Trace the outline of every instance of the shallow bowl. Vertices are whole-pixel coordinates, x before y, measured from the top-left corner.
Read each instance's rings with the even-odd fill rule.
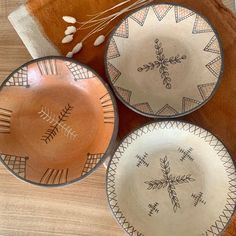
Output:
[[[230,220],[236,209],[236,169],[231,157],[223,143],[206,130],[192,124],[176,121],[163,121],[149,124],[136,130],[128,135],[120,144],[112,158],[107,171],[107,190],[108,200],[112,211],[118,222],[129,235],[154,236],[152,235],[179,236],[221,235]]]
[[[0,94],[0,154],[3,164],[15,175],[21,179],[34,184],[46,186],[59,186],[68,184],[82,179],[91,173],[100,165],[111,150],[116,138],[118,127],[118,118],[116,108],[116,104],[112,94],[108,87],[96,73],[86,66],[75,61],[61,57],[48,57],[32,61],[22,66],[12,73],[2,84]]]
[[[105,57],[105,63],[107,75],[110,83],[119,99],[127,106],[134,111],[142,115],[153,118],[170,118],[182,116],[190,113],[198,109],[209,101],[218,88],[220,79],[223,72],[223,52],[218,34],[209,21],[193,10],[178,5],[168,4],[153,4],[145,7],[129,15],[114,29],[108,42]]]

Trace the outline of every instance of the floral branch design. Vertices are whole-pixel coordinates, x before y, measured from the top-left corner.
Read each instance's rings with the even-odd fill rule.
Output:
[[[172,87],[171,83],[172,79],[171,80],[170,75],[168,70],[169,64],[174,65],[182,63],[182,60],[186,60],[188,56],[184,55],[180,56],[179,54],[175,56],[169,57],[171,58],[166,58],[164,54],[164,50],[162,46],[162,43],[158,40],[160,39],[156,39],[155,42],[155,52],[157,60],[153,62],[148,62],[150,63],[145,64],[141,67],[138,68],[139,73],[140,72],[144,72],[142,71],[148,72],[155,69],[159,69],[159,72],[163,81],[163,85],[165,85],[167,89],[171,89]]]
[[[38,113],[42,119],[46,121],[47,123],[51,124],[50,127],[45,133],[42,137],[41,140],[45,142],[46,144],[52,141],[59,132],[60,131],[62,131],[64,135],[68,138],[72,140],[75,140],[78,136],[78,135],[69,125],[65,124],[66,120],[70,115],[73,108],[69,103],[60,113],[58,116],[51,112],[48,108],[44,107],[42,107],[40,112],[38,112]]]
[[[179,200],[176,192],[176,188],[175,186],[183,184],[187,184],[195,181],[194,177],[193,179],[191,175],[191,174],[180,176],[176,176],[176,177],[170,174],[170,164],[166,156],[165,158],[161,158],[160,161],[161,170],[163,174],[163,179],[159,180],[155,180],[147,181],[144,183],[148,185],[147,190],[159,190],[165,188],[167,188],[168,193],[173,207],[173,211],[176,212],[180,208],[181,208]]]

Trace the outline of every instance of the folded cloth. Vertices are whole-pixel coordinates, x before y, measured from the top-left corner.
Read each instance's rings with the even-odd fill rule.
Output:
[[[192,122],[209,130],[221,139],[225,144],[236,162],[236,104],[234,99],[236,98],[236,17],[223,4],[221,0],[167,0],[171,2],[182,4],[199,12],[210,20],[218,31],[223,44],[225,56],[224,77],[220,87],[213,99],[202,108],[184,118],[184,120]],[[22,39],[31,54],[35,58],[50,55],[66,55],[88,32],[88,30],[76,34],[74,40],[68,44],[62,44],[61,42],[64,36],[64,32],[68,24],[62,20],[62,17],[67,15],[75,17],[79,21],[84,21],[90,19],[86,16],[90,14],[95,14],[111,7],[121,2],[121,0],[29,0],[26,4],[18,9],[9,16],[9,19]],[[89,65],[105,79],[104,60],[104,56],[105,44],[94,48],[93,43],[98,35],[94,35],[85,42],[83,50],[74,56],[78,60]],[[120,128],[119,137],[122,138],[129,132],[150,120],[139,115],[128,109],[122,104],[118,102],[120,118]],[[226,236],[236,236],[236,215],[223,235]],[[107,34],[121,18],[122,16],[112,22],[102,33]],[[215,235],[213,226],[213,231],[207,235]],[[155,2],[165,2],[165,0],[154,1]],[[220,223],[215,228],[221,227]],[[128,4],[136,1],[132,0]]]

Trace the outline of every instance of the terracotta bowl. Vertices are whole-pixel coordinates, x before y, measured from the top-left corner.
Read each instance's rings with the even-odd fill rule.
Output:
[[[0,98],[0,154],[2,162],[12,173],[21,179],[34,184],[46,186],[56,186],[65,185],[82,179],[95,170],[104,160],[111,150],[116,139],[118,127],[118,118],[116,104],[112,94],[108,87],[96,73],[87,67],[73,60],[60,57],[49,57],[32,61],[22,66],[12,73],[3,83],[1,87]]]
[[[223,70],[223,53],[218,34],[207,20],[194,11],[178,5],[168,4],[156,4],[142,8],[125,18],[116,28],[109,39],[105,56],[105,63],[108,78],[118,98],[127,106],[136,112],[145,116],[154,118],[158,117],[163,118],[179,117],[190,113],[198,109],[206,103],[213,95],[218,87]]]
[[[107,191],[109,203],[112,211],[115,217],[119,223],[129,235],[152,236],[198,236],[203,235],[207,236],[220,235],[231,219],[236,209],[236,169],[230,155],[224,145],[213,135],[207,131],[197,126],[187,123],[176,121],[164,121],[149,124],[129,134],[120,144],[110,162],[107,174]]]

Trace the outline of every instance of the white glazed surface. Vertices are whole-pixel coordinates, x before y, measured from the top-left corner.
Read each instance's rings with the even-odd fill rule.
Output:
[[[134,132],[125,139],[117,150],[111,161],[108,171],[107,187],[109,203],[116,218],[123,228],[131,235],[140,235],[151,236],[155,235],[176,236],[185,236],[218,235],[224,228],[230,219],[234,211],[236,203],[236,173],[234,165],[230,156],[223,144],[208,132],[200,128],[193,125],[179,122],[167,121],[148,125]],[[159,180],[159,188],[153,189],[149,189],[151,181]],[[150,205],[157,203],[156,211],[150,215]],[[169,172],[167,178],[164,173],[165,171]],[[165,179],[169,178],[169,182]]]
[[[171,117],[183,115],[196,109],[210,98],[217,86],[218,81],[222,72],[222,59],[221,50],[217,36],[212,28],[201,16],[190,10],[179,6],[175,6],[164,4],[159,4],[142,9],[127,18],[121,24],[114,32],[109,43],[106,57],[108,76],[115,90],[122,101],[136,111],[148,116],[158,116]],[[184,59],[180,59],[178,63],[172,63],[168,62],[166,66],[166,75],[160,72],[160,68],[149,69],[146,73],[144,66],[159,60],[156,54],[158,50],[167,60],[171,57],[184,56]],[[164,77],[172,79],[166,85]],[[159,44],[160,49],[154,48]],[[144,68],[140,73],[140,68]],[[155,43],[158,38],[158,44]],[[210,43],[213,38],[213,44]]]

